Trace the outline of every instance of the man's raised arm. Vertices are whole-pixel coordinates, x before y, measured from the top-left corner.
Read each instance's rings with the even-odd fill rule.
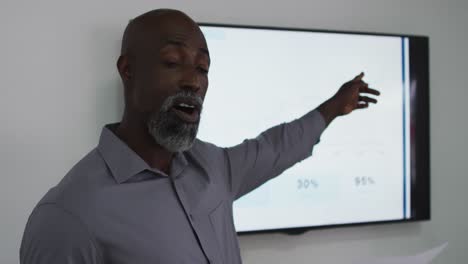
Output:
[[[356,109],[367,108],[369,103],[377,103],[376,99],[360,95],[364,93],[379,95],[379,92],[368,87],[366,83],[361,80],[365,74],[361,73],[352,80],[344,84],[333,97],[322,104],[316,109],[309,112],[301,117],[290,122],[281,124],[268,129],[255,138],[244,140],[241,144],[224,149],[225,157],[228,166],[230,191],[234,200],[251,191],[262,184],[280,174],[285,170],[297,163],[312,155],[313,146],[318,143],[321,135],[330,122],[338,116],[347,114]]]

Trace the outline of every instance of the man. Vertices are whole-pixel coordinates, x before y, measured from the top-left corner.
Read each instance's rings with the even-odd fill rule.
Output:
[[[377,91],[369,88],[360,75],[342,86],[333,98],[298,119],[272,127],[255,138],[246,140],[234,147],[222,148],[196,139],[204,97],[207,91],[210,56],[204,36],[195,22],[181,11],[162,9],[148,12],[134,19],[128,24],[123,37],[121,55],[116,63],[124,86],[125,110],[121,123],[106,125],[103,129],[98,146],[75,165],[59,184],[51,189],[36,206],[28,220],[20,251],[20,263],[29,263],[242,263],[232,216],[232,202],[310,155],[323,130],[337,116],[347,114],[358,108],[365,108],[376,100],[360,94],[367,93],[378,95]]]

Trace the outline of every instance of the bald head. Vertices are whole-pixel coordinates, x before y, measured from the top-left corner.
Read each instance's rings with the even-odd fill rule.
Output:
[[[179,10],[169,9],[156,9],[140,15],[130,20],[124,32],[121,47],[121,55],[127,54],[131,54],[142,48],[142,44],[146,43],[150,40],[156,40],[161,37],[160,35],[170,30],[171,24],[175,21],[185,22],[186,24],[190,24],[195,29],[201,32],[196,22],[195,22],[187,15]]]

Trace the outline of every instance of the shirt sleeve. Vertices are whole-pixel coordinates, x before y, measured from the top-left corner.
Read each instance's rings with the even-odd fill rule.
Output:
[[[100,259],[98,250],[88,231],[78,218],[54,204],[44,204],[35,208],[29,219],[24,232],[20,250],[20,264],[76,264],[80,263],[85,264],[94,264],[103,263]]]
[[[301,117],[290,122],[281,124],[268,129],[255,138],[251,139],[247,139],[238,145],[224,149],[225,157],[228,165],[229,175],[229,186],[234,200],[251,191],[295,164],[312,155],[313,146],[318,143],[320,137],[326,126],[324,119],[318,110],[313,110]]]

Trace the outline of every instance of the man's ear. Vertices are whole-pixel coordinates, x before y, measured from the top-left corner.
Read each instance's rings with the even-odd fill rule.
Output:
[[[128,57],[127,55],[120,55],[117,61],[117,67],[120,75],[124,83],[131,79],[131,75],[132,76],[129,62]]]

